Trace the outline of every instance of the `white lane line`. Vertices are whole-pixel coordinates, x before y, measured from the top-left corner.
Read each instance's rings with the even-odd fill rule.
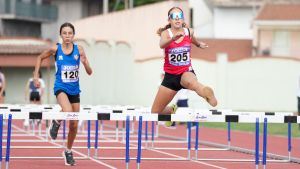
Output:
[[[191,162],[197,163],[212,167],[220,169],[228,169],[223,167],[222,167],[211,164],[204,162],[199,161],[191,160]],[[150,149],[148,149],[162,154],[168,155],[173,157],[182,158],[186,158],[184,157],[173,154],[158,150]]]
[[[156,150],[149,148],[151,149],[146,149],[146,148],[142,146],[141,148],[145,148],[145,150],[148,150],[163,154],[178,158],[185,158],[187,157],[180,156],[173,154],[158,150]],[[189,161],[192,162],[208,166],[220,169],[228,169],[220,166],[219,166],[211,164],[204,162],[192,160]],[[132,143],[129,145],[137,147],[137,145],[136,144],[132,144]],[[121,140],[120,143],[124,144]],[[105,138],[103,139],[110,140],[106,138]],[[189,162],[188,160],[187,162]]]
[[[102,162],[93,158],[89,157],[86,155],[80,152],[73,149],[72,151],[78,154],[79,155],[83,156],[85,158],[90,159],[90,160],[102,165],[103,165],[111,169],[117,169],[117,168],[108,164]],[[41,140],[45,140],[44,141],[56,146],[61,146],[61,145],[54,142],[50,142],[42,137],[38,136],[34,136],[37,138]],[[27,132],[20,128],[14,125],[11,126],[21,131],[24,131],[26,134]]]
[[[109,167],[107,168],[115,169],[117,169],[116,168],[108,164],[102,162],[93,158],[89,157],[86,155],[82,153],[75,150],[72,150],[76,153],[95,162],[103,165]],[[185,158],[187,157],[180,156],[170,153],[158,150],[150,149],[146,149],[148,150],[163,154],[178,158]],[[208,166],[220,169],[228,169],[220,166],[218,166],[204,162],[192,160],[189,161],[192,162]],[[54,142],[50,142],[42,137],[38,136],[34,136],[42,140],[43,140],[57,146],[61,146],[61,145]],[[24,130],[15,126],[13,127],[17,128],[17,129],[25,132]],[[137,145],[132,143],[129,145],[137,147]],[[111,140],[112,139],[106,138],[103,139],[107,140]],[[123,144],[125,144],[121,142],[123,141],[119,141],[119,143]]]

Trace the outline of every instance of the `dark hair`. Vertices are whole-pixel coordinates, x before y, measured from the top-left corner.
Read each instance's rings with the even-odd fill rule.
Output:
[[[177,7],[172,7],[168,12],[168,18],[170,14],[173,9],[179,9],[183,14],[183,10],[181,8]]]
[[[168,29],[172,27],[170,26],[172,25],[169,24],[165,25],[165,26],[158,29],[157,32],[158,35],[161,36],[161,34],[163,31]],[[168,19],[169,17],[169,16],[172,10],[177,9],[179,9],[183,14],[183,10],[181,8],[177,7],[172,7],[168,12]],[[181,25],[184,27],[186,27],[186,24],[184,23]]]
[[[60,27],[60,35],[61,33],[63,28],[65,27],[69,27],[73,30],[73,34],[75,34],[75,30],[74,26],[70,23],[68,22],[63,23]]]

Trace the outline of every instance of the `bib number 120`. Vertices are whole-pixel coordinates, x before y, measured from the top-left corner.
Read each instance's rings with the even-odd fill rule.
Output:
[[[78,77],[78,70],[74,71],[67,71],[63,72],[64,79],[77,79]]]

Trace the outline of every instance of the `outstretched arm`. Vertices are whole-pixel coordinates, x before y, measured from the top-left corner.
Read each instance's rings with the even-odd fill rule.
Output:
[[[40,86],[39,81],[39,73],[38,73],[40,69],[41,64],[43,60],[53,55],[54,56],[56,52],[57,48],[56,44],[55,46],[54,46],[51,48],[45,51],[38,56],[37,59],[35,67],[34,76],[33,78],[35,86],[38,87]]]
[[[204,48],[208,48],[208,45],[206,43],[202,42],[200,42],[195,38],[193,29],[189,28],[190,32],[191,40],[192,38],[192,43],[199,48],[206,49]]]
[[[83,48],[80,46],[78,46],[78,47],[80,54],[80,59],[85,68],[86,71],[88,75],[91,75],[92,73],[92,69],[90,65],[87,57],[85,53]]]

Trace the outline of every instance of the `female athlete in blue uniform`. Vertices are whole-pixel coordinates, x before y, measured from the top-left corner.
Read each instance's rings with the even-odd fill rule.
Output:
[[[62,44],[59,43],[48,50],[44,51],[41,55],[38,56],[37,61],[35,66],[34,79],[35,86],[39,86],[39,80],[38,74],[42,60],[47,58],[51,56],[55,56],[56,76],[55,80],[54,89],[54,93],[56,96],[58,103],[61,107],[63,112],[80,112],[80,98],[79,77],[79,70],[80,60],[83,65],[88,75],[92,75],[92,70],[89,63],[85,53],[82,47],[73,43],[73,39],[75,34],[74,26],[70,23],[63,23],[60,28],[60,35],[62,39]],[[75,161],[71,149],[77,133],[78,121],[70,121],[69,126],[69,131],[68,136],[67,147],[65,151],[64,149],[63,155],[66,165],[75,165]],[[60,126],[60,121],[52,120],[49,131],[49,134],[52,139],[56,139],[57,137],[58,130]]]

